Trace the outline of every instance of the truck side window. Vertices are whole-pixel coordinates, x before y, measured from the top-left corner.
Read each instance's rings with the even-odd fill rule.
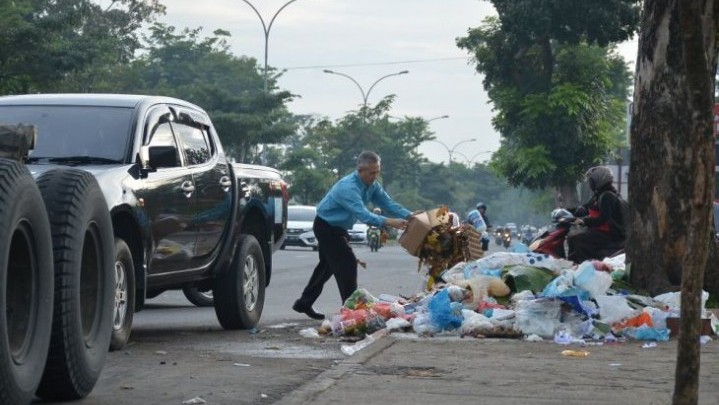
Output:
[[[189,166],[203,164],[209,161],[212,157],[211,150],[204,131],[198,126],[185,124],[185,123],[180,122],[172,124],[183,145],[184,152]]]

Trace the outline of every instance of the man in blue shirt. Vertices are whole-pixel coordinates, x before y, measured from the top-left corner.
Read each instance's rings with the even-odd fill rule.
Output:
[[[406,221],[412,214],[409,210],[392,200],[377,181],[381,170],[381,159],[375,152],[364,151],[357,157],[357,170],[337,181],[317,206],[317,214],[314,221],[313,230],[318,242],[319,261],[301,296],[293,305],[293,310],[305,314],[314,319],[324,319],[324,315],[313,310],[312,306],[321,293],[324,285],[334,274],[343,303],[357,288],[357,260],[349,242],[348,230],[358,220],[371,226],[383,227],[389,226],[399,229],[405,228]],[[382,209],[387,216],[374,214],[367,209],[368,202]]]

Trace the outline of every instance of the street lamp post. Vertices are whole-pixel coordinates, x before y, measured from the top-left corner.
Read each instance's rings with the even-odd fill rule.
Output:
[[[455,152],[456,148],[462,144],[476,141],[478,139],[472,138],[470,139],[466,139],[461,141],[457,143],[452,147],[451,148],[443,142],[439,140],[434,139],[429,141],[431,141],[436,142],[441,144],[447,151],[449,155],[448,167],[450,167],[452,162],[453,155]]]
[[[353,82],[357,86],[360,91],[362,95],[363,103],[363,107],[367,106],[369,96],[373,88],[381,81],[389,77],[394,76],[401,75],[409,73],[409,71],[405,70],[398,72],[385,75],[376,80],[369,88],[366,93],[363,88],[359,83],[359,82],[352,77],[344,73],[333,71],[328,69],[324,69],[323,72],[325,73],[339,75],[347,78]]]
[[[267,76],[268,72],[268,44],[270,31],[275,20],[279,13],[285,8],[289,5],[298,0],[291,0],[282,5],[272,17],[269,23],[270,24],[266,24],[263,18],[259,12],[253,4],[248,0],[241,0],[252,8],[259,18],[261,22],[264,34],[264,65],[263,69],[264,85],[264,93],[266,94],[268,90],[268,80]]]

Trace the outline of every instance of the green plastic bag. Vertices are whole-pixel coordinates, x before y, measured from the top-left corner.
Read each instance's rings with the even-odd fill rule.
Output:
[[[529,266],[518,265],[516,266],[509,266],[505,267],[505,271],[502,278],[513,293],[529,290],[536,294],[544,290],[545,286],[551,282],[557,276],[550,270],[545,268]]]

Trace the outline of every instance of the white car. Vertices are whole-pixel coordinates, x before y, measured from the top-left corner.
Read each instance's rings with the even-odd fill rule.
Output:
[[[352,243],[363,244],[367,244],[367,235],[368,225],[365,224],[358,221],[354,224],[352,229],[348,230],[349,238],[349,242]]]
[[[316,214],[316,206],[293,205],[288,207],[288,219],[285,239],[281,247],[282,250],[287,246],[310,247],[314,250],[318,250],[318,246],[317,241],[312,230],[313,224]]]

